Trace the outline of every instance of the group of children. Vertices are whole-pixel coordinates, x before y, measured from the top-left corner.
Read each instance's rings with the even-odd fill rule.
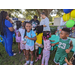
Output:
[[[19,21],[17,22],[16,23],[17,28],[15,30],[16,37],[16,41],[18,44],[19,53],[21,53],[21,50],[23,50],[26,60],[26,61],[25,65],[29,65],[27,64],[33,65],[34,61],[33,63],[33,57],[35,57],[35,61],[36,62],[37,62],[39,58],[38,56],[41,56],[43,54],[42,58],[41,65],[48,65],[48,62],[50,57],[50,53],[51,47],[57,44],[58,44],[58,46],[55,56],[54,61],[56,64],[57,65],[62,65],[66,63],[65,59],[67,58],[68,54],[71,50],[73,48],[72,41],[66,37],[70,36],[69,35],[70,31],[68,28],[63,28],[60,34],[60,38],[58,43],[52,44],[51,45],[51,40],[48,39],[52,36],[51,35],[50,31],[43,31],[43,25],[39,26],[39,24],[36,28],[36,33],[32,30],[32,26],[30,22],[24,22],[22,23]],[[31,61],[29,60],[29,56],[31,53]],[[37,50],[40,48],[42,49],[41,52]],[[35,51],[35,56],[34,55],[34,49]],[[40,55],[37,54],[40,52]]]

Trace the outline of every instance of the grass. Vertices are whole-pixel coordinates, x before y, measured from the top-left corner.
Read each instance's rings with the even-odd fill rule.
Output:
[[[14,51],[15,52],[18,54],[15,56],[10,57],[6,52],[5,49],[1,43],[0,44],[0,55],[1,53],[0,58],[0,65],[23,65],[25,62],[25,56],[23,55],[23,51],[20,55],[18,52],[18,48],[17,44],[13,44],[12,48]],[[50,56],[49,63],[49,65],[55,65],[55,63],[53,61],[55,54],[55,52],[51,51],[52,54]],[[69,61],[72,56],[73,54],[71,51],[68,55],[68,59]],[[35,65],[41,65],[41,60],[40,60],[36,63],[33,64]],[[52,53],[52,52],[53,52],[54,53]],[[1,57],[1,55],[2,55],[2,56]]]

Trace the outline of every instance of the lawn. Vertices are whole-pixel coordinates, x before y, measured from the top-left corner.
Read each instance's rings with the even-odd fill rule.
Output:
[[[10,57],[6,52],[5,49],[1,43],[0,44],[0,55],[1,53],[0,58],[0,65],[24,65],[25,61],[25,55],[24,57],[23,52],[20,54],[18,53],[18,49],[17,44],[13,44],[12,48],[14,51],[15,52],[18,54],[15,56]],[[53,61],[55,54],[55,50],[54,52],[52,51],[51,50],[51,55],[49,61],[49,65],[55,65],[55,63]],[[68,55],[68,60],[71,58],[73,53],[71,51]],[[36,63],[33,64],[35,65],[41,65],[41,60],[40,60]]]

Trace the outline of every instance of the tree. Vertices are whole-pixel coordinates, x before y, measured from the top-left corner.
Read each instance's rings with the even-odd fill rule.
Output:
[[[7,11],[9,15],[9,17],[16,17],[14,16],[18,17],[18,14],[22,14],[22,10],[20,9],[0,9],[0,11]]]

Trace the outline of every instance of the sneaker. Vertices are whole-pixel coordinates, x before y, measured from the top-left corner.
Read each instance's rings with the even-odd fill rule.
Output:
[[[13,56],[14,56],[18,53],[14,53]]]
[[[33,62],[31,60],[30,65],[33,65]]]
[[[25,63],[24,65],[29,65],[29,63]]]
[[[32,65],[34,64],[29,64]]]

